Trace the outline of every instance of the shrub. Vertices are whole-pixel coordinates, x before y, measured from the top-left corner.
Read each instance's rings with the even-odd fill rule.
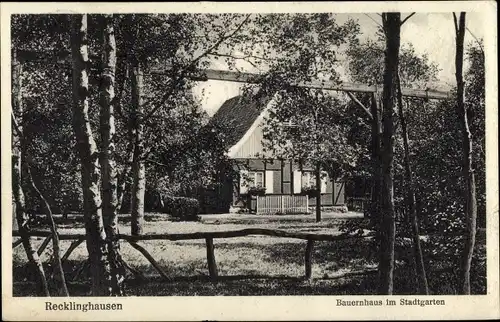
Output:
[[[199,210],[199,203],[197,199],[184,197],[177,197],[169,196],[164,199],[165,211],[171,215],[175,219],[181,221],[199,221],[200,217],[198,216]]]
[[[303,195],[310,197],[316,197],[318,195],[318,191],[315,187],[309,186],[311,187],[303,187],[300,194]]]
[[[250,187],[248,190],[248,195],[253,196],[264,196],[266,191],[266,188],[264,187]]]

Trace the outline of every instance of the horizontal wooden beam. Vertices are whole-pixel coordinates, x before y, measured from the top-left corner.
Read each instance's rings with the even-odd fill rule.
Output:
[[[256,84],[260,83],[265,75],[245,72],[228,71],[209,69],[205,69],[196,74],[187,76],[193,80],[200,81],[215,80],[245,83]],[[291,85],[302,87],[335,91],[369,93],[382,93],[383,85],[369,85],[357,83],[344,82],[340,83],[327,80],[312,80],[308,82],[300,82]],[[446,99],[451,94],[447,91],[432,89],[424,89],[402,88],[402,93],[404,97],[410,97],[432,99]],[[150,68],[150,73],[164,74],[168,73],[169,68],[155,67]]]
[[[148,240],[169,240],[174,241],[200,239],[227,238],[242,237],[252,235],[261,235],[274,237],[291,238],[307,240],[324,241],[332,241],[343,240],[351,238],[359,238],[372,237],[372,235],[358,235],[342,234],[338,235],[292,232],[271,229],[252,228],[248,229],[229,231],[202,232],[171,234],[148,234],[137,236],[119,234],[118,238],[134,243],[134,242]],[[76,239],[85,238],[85,234],[59,234],[59,240],[74,240]],[[51,231],[31,231],[27,234],[30,236],[46,237],[50,235]],[[13,231],[13,236],[20,236],[19,231]]]
[[[264,74],[223,70],[205,69],[198,72],[187,75],[187,78],[197,81],[217,80],[222,81],[257,84],[263,81]],[[344,82],[340,83],[327,80],[312,80],[307,82],[299,82],[292,85],[303,87],[335,91],[369,93],[381,93],[383,89],[383,85],[369,85],[358,83],[354,83]],[[38,51],[18,50],[16,56],[20,62],[33,61],[37,61],[49,63],[68,64],[71,62],[71,56],[69,51],[62,50],[60,51]],[[445,99],[450,97],[450,93],[446,91],[434,89],[424,89],[402,88],[402,93],[404,97],[408,97],[432,99]],[[170,74],[171,66],[158,64],[149,68],[148,72],[152,74]],[[91,65],[96,65],[100,58],[97,56],[90,56],[89,58]]]

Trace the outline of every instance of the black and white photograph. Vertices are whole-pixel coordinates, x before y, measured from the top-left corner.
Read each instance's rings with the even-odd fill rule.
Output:
[[[2,98],[2,173],[9,181],[2,182],[2,238],[10,254],[2,254],[2,272],[12,277],[7,292],[14,302],[26,298],[45,298],[36,310],[46,314],[96,311],[121,310],[119,298],[211,298],[300,296],[305,299],[331,295],[330,309],[418,309],[446,307],[450,295],[485,296],[498,293],[498,267],[491,268],[488,258],[498,258],[498,227],[498,196],[491,195],[498,193],[498,161],[496,141],[488,145],[487,135],[492,123],[497,134],[497,102],[488,118],[486,94],[497,97],[497,88],[488,88],[486,74],[498,71],[486,68],[486,60],[496,59],[496,51],[487,50],[485,12],[469,10],[376,10],[361,12],[322,10],[318,2],[313,10],[286,10],[286,3],[276,3],[266,11],[258,10],[260,3],[240,4],[239,10],[200,11],[143,11],[136,2],[136,10],[102,10],[86,5],[43,13],[17,12],[10,6],[9,21],[2,21],[2,33],[11,35],[2,42],[2,94],[10,93],[10,101]],[[498,304],[491,303],[486,316],[499,316]],[[485,2],[495,13],[497,4]]]

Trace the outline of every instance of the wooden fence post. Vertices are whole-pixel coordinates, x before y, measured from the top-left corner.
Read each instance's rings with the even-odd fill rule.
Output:
[[[214,250],[213,238],[206,238],[207,255],[207,259],[210,278],[215,280],[218,276],[217,266],[216,263],[215,259]]]
[[[312,275],[312,257],[314,242],[313,240],[308,239],[307,242],[306,250],[305,255],[305,278],[307,279],[311,279]]]

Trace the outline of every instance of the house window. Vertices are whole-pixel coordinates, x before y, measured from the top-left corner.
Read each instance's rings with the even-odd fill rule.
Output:
[[[304,171],[306,172],[302,172],[301,181],[301,189],[307,188],[311,188],[316,189],[317,184],[316,181],[316,173],[312,171]],[[322,172],[320,180],[320,189],[321,193],[326,193],[327,191],[327,187],[328,177],[326,173]]]
[[[314,173],[312,172],[303,172],[302,175],[302,179],[301,186],[302,188],[309,187],[316,187],[316,177]]]
[[[251,171],[248,173],[249,177],[249,186],[252,187],[263,187],[264,185],[264,173],[259,171]]]

